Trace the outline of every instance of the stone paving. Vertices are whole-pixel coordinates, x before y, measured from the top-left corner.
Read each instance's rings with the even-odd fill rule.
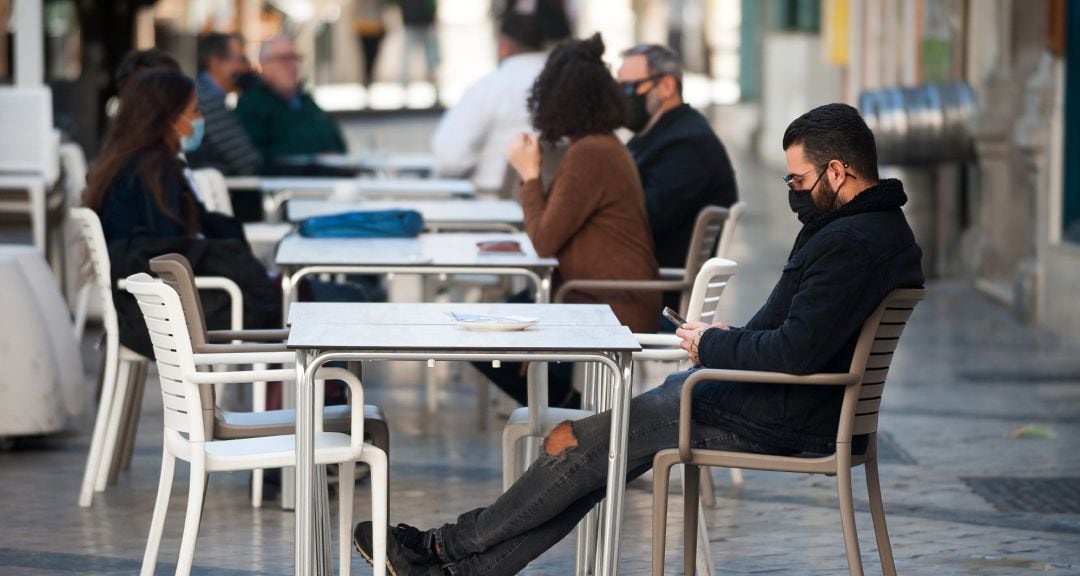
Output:
[[[1080,347],[1019,324],[1003,310],[976,294],[968,281],[955,279],[930,282],[928,300],[916,311],[895,360],[881,416],[883,492],[898,572],[904,575],[971,575],[1080,574],[1080,454],[1071,442],[1080,437]],[[138,571],[152,510],[160,462],[161,412],[155,381],[150,378],[132,467],[86,510],[75,503],[92,422],[86,417],[66,435],[23,440],[0,458],[0,575],[131,574]],[[490,502],[500,491],[499,416],[485,432],[477,428],[475,373],[465,369],[460,381],[442,386],[437,416],[426,414],[423,381],[425,368],[412,364],[378,367],[367,374],[368,401],[383,406],[392,424],[391,519],[427,527],[450,520],[458,513]],[[717,506],[706,511],[716,574],[846,574],[834,479],[747,471],[742,488],[732,487],[726,471],[716,471]],[[293,515],[268,502],[258,511],[247,502],[247,474],[233,473],[212,476],[197,550],[195,575],[292,574]],[[735,325],[749,317],[777,276],[794,234],[794,221],[768,169],[738,160],[743,193],[750,205],[734,251],[741,268],[725,298],[722,316]],[[648,475],[628,487],[621,560],[622,574],[648,574],[650,558],[651,482]],[[187,480],[187,465],[179,464],[157,574],[170,574],[178,549]],[[863,559],[868,574],[880,571],[860,468],[855,474],[855,497]],[[524,575],[572,574],[573,541],[571,537],[527,567]],[[672,491],[667,566],[669,574],[681,571],[680,495]],[[1001,486],[996,479],[1058,479],[1035,486],[1025,499],[1012,489],[999,490],[991,503],[971,486]],[[355,517],[369,517],[368,483],[357,486]],[[89,391],[99,360],[90,346],[85,351]],[[355,553],[350,561],[356,573],[367,573],[366,565]],[[1036,512],[1039,499],[1051,509]]]

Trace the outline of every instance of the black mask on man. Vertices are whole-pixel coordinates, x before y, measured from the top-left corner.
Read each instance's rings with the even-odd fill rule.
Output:
[[[628,112],[627,119],[625,125],[631,131],[637,133],[644,129],[651,117],[647,109],[647,98],[648,92],[640,94],[633,93],[626,96]]]
[[[244,72],[233,74],[233,81],[238,90],[242,92],[251,88],[259,76],[253,71]]]

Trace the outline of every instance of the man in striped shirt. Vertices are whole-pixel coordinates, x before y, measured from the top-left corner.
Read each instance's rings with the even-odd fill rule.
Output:
[[[237,88],[237,80],[246,70],[248,66],[240,37],[234,34],[209,33],[199,38],[198,49],[198,73],[196,87],[199,109],[205,119],[205,136],[199,149],[187,156],[190,164],[193,168],[212,167],[227,175],[246,175],[258,173],[263,159],[232,111],[226,104],[226,95]]]

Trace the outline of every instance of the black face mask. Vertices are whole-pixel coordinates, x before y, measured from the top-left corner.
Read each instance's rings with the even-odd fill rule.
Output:
[[[795,190],[789,188],[788,194],[789,198],[789,205],[791,209],[797,216],[799,221],[805,225],[814,219],[819,213],[812,197],[810,190]]]
[[[258,77],[256,73],[252,71],[233,74],[233,81],[238,90],[245,91],[251,88],[254,84]]]
[[[642,94],[633,93],[626,96],[628,107],[628,116],[625,124],[628,129],[635,133],[640,132],[648,123],[650,119],[650,115],[647,109],[647,92]]]

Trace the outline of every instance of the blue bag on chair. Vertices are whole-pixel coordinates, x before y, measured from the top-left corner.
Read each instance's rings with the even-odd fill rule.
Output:
[[[418,236],[424,226],[422,215],[416,210],[391,210],[367,211],[356,211],[330,215],[312,217],[305,220],[299,226],[300,235],[304,237],[329,238],[410,238]]]

